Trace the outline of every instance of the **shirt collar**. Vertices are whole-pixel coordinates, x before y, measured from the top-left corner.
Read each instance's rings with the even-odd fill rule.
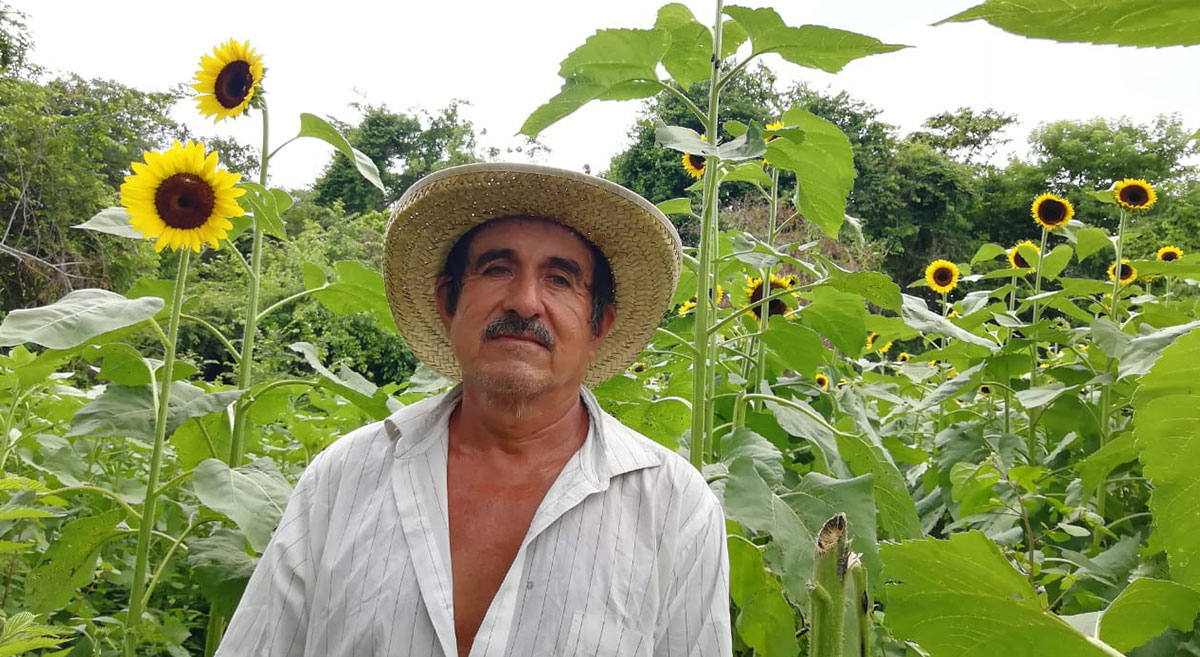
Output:
[[[649,440],[626,426],[602,409],[593,393],[584,386],[580,386],[580,395],[589,415],[589,432],[578,453],[581,470],[585,477],[601,490],[606,489],[611,478],[637,470],[661,465],[662,456]],[[415,457],[436,444],[443,446],[448,437],[448,422],[451,413],[461,400],[462,391],[460,383],[447,392],[402,408],[384,420],[384,428],[392,439],[397,441],[394,458],[403,459]]]

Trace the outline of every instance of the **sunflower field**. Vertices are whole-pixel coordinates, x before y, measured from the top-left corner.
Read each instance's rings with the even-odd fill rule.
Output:
[[[716,3],[710,25],[677,2],[663,6],[650,28],[599,30],[561,61],[562,90],[531,113],[520,131],[532,137],[592,101],[669,97],[703,130],[656,121],[653,137],[692,186],[659,209],[696,229],[671,310],[635,365],[594,389],[603,406],[619,420],[685,456],[702,472],[726,509],[735,654],[743,656],[1200,656],[1200,256],[1176,245],[1131,240],[1170,196],[1155,180],[1125,176],[1088,189],[1049,185],[1016,208],[1039,239],[982,244],[967,261],[931,258],[916,281],[843,266],[824,246],[862,234],[846,203],[858,173],[851,141],[837,125],[798,105],[767,121],[723,120],[722,95],[763,55],[834,74],[855,60],[906,48],[833,27],[787,25],[775,10]],[[151,240],[165,278],[142,278],[130,290],[75,289],[42,306],[5,311],[0,331],[0,566],[1,655],[211,655],[304,466],[337,437],[452,385],[421,365],[406,379],[378,385],[349,367],[327,362],[315,345],[262,329],[271,316],[311,299],[334,316],[357,316],[394,333],[379,272],[355,260],[303,265],[303,290],[283,296],[265,294],[264,264],[294,239],[285,220],[294,195],[269,185],[269,163],[297,138],[326,141],[369,186],[385,189],[379,168],[328,120],[302,113],[299,134],[271,139],[263,56],[248,43],[230,40],[202,57],[193,84],[198,112],[216,122],[251,115],[263,123],[257,182],[227,170],[225,156],[197,141],[181,141],[131,162],[116,205],[77,226],[118,244]],[[1172,0],[988,0],[942,22],[983,20],[1020,37],[1144,47],[1200,44],[1200,7]],[[190,281],[218,254],[243,274],[238,336],[195,313]],[[765,221],[749,230],[729,226],[722,186],[737,184],[765,209]],[[228,378],[205,376],[212,366],[179,349],[182,326],[217,342]],[[262,367],[263,354],[283,351],[304,362],[304,375],[286,376]],[[1071,197],[1101,207],[1105,225],[1081,222]]]

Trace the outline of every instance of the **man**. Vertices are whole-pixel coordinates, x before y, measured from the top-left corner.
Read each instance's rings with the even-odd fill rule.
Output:
[[[723,512],[701,475],[683,459],[630,429],[602,411],[584,383],[598,383],[624,370],[649,340],[670,302],[682,260],[678,235],[660,211],[630,191],[591,176],[530,165],[477,164],[446,169],[417,182],[399,201],[388,228],[384,255],[385,285],[395,320],[408,345],[424,364],[461,383],[448,393],[416,403],[336,441],[308,466],[228,628],[218,656],[420,656],[499,657],[535,655],[731,655],[726,541]]]

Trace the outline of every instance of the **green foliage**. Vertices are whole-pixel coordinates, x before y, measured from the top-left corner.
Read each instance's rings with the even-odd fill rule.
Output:
[[[989,0],[946,19],[938,23],[984,20],[1000,28],[1018,35],[1062,41],[1146,47],[1162,47],[1176,45],[1195,45],[1200,42],[1200,13],[1195,4],[1184,0],[1086,0],[1042,2],[1035,0]]]

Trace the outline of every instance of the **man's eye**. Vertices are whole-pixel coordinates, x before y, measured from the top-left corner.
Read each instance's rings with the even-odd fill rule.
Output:
[[[571,281],[564,276],[560,275],[551,275],[547,277],[550,281],[550,282],[557,286],[568,287],[571,285]]]
[[[499,265],[491,265],[486,268],[483,272],[484,275],[499,275],[504,274],[508,272],[507,268]]]

